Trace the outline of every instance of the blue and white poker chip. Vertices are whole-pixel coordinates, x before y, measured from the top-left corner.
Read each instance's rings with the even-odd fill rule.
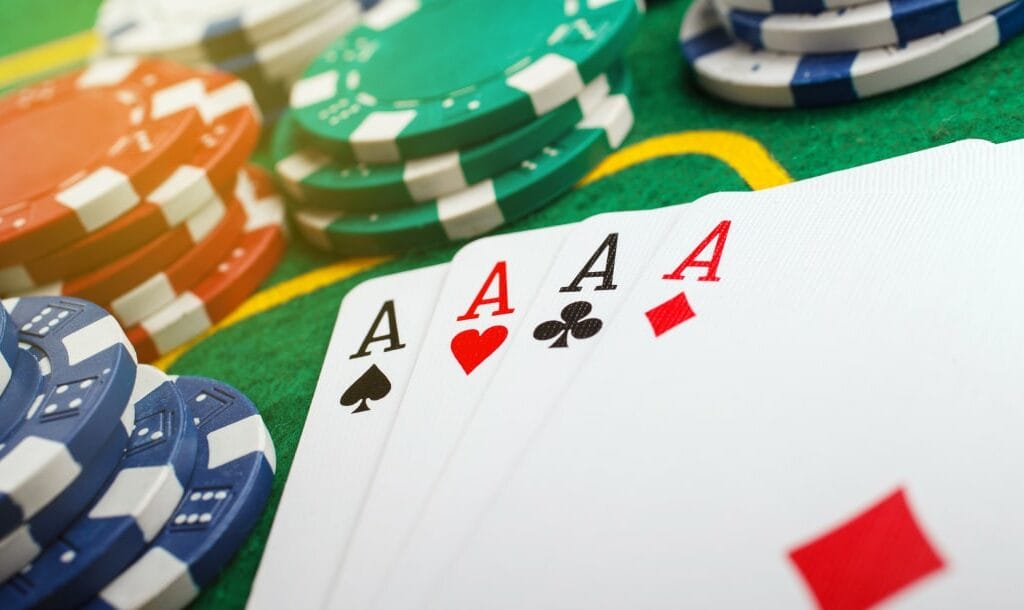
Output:
[[[725,5],[734,9],[766,13],[814,13],[858,5],[874,1],[875,0],[724,0]]]
[[[7,387],[0,397],[0,439],[7,438],[21,422],[25,412],[25,407],[33,402],[38,394],[45,377],[40,369],[38,361],[27,350],[19,349],[17,358]],[[0,450],[4,446],[0,442]]]
[[[924,81],[968,62],[1003,44],[1024,31],[1024,0],[1019,0],[954,29],[913,41],[902,47],[888,47],[848,53],[803,55],[762,51],[732,39],[720,20],[711,0],[695,0],[685,15],[680,33],[680,51],[692,66],[702,87],[720,98],[746,105],[765,107],[811,107],[845,103],[881,94]]]
[[[132,55],[139,54],[158,55],[186,63],[201,61],[215,61],[246,52],[291,30],[297,26],[312,20],[335,3],[330,0],[106,0],[100,8],[96,28],[104,38],[109,51],[117,54]]]
[[[183,607],[197,595],[201,587],[211,582],[241,545],[261,514],[269,495],[276,465],[273,443],[256,407],[240,392],[220,382],[196,377],[180,377],[175,381],[200,432],[196,465],[183,500],[164,528],[141,557],[101,591],[85,608]]]
[[[307,64],[334,40],[358,25],[362,15],[361,5],[355,0],[105,0],[101,5],[96,26],[111,54],[128,55],[144,54],[160,56],[193,66],[234,72],[251,86],[266,123],[272,123],[288,104],[288,96],[292,83],[300,77]]]
[[[0,305],[0,394],[3,393],[11,379],[18,352],[17,330],[6,308]]]
[[[349,31],[359,23],[361,13],[359,5],[353,1],[345,0],[326,10],[315,18],[268,42],[253,46],[234,56],[212,62],[212,67],[234,73],[250,84],[265,115],[271,115],[275,109],[287,108],[290,85],[300,77],[306,65],[315,58],[317,54],[339,36]]]
[[[153,367],[139,366],[133,396],[135,424],[132,436],[116,470],[92,505],[30,564],[0,587],[0,607],[7,609],[38,607],[68,607],[87,602],[136,558],[161,530],[181,500],[195,464],[198,433],[182,398],[171,379]],[[14,557],[9,553],[0,557],[0,565],[25,564],[31,557]]]
[[[20,351],[18,365],[28,381],[18,397],[8,389],[0,399],[2,409],[14,409],[19,415],[0,440],[0,556],[26,545],[42,546],[49,543],[92,500],[114,468],[124,448],[134,420],[134,409],[130,399],[136,376],[135,352],[113,317],[96,305],[77,299],[61,297],[33,297],[3,301],[19,331]]]
[[[782,52],[803,53],[830,53],[854,51],[894,45],[902,45],[921,38],[955,28],[1010,4],[1013,0],[879,0],[851,7],[817,13],[791,14],[777,14],[753,12],[730,8],[727,4],[728,0],[713,0],[723,22],[735,38],[756,47]]]

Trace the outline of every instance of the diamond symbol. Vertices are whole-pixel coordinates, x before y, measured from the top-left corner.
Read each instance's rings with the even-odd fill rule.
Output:
[[[696,315],[690,306],[684,291],[665,302],[649,310],[645,314],[654,332],[656,338],[692,318]]]
[[[822,610],[865,610],[907,588],[942,568],[943,562],[917,521],[902,488],[896,491],[843,524],[790,552],[789,556],[808,585]]]

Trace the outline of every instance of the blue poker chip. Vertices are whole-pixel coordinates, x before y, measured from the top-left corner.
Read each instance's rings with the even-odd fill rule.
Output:
[[[718,97],[741,104],[764,107],[811,107],[845,103],[881,94],[924,81],[975,59],[1020,34],[1024,27],[1024,0],[1018,0],[970,22],[942,33],[915,40],[902,47],[888,47],[848,53],[822,54],[799,54],[762,51],[731,38],[710,0],[695,0],[684,17],[679,40],[681,52],[692,66],[701,86]]]
[[[120,609],[150,607],[173,608],[183,607],[195,597],[201,588],[211,582],[242,544],[262,513],[270,493],[276,462],[272,440],[255,406],[243,394],[223,383],[203,378],[182,377],[175,380],[200,433],[195,467],[184,498],[160,533],[141,557],[101,591],[85,608],[112,608]]]
[[[104,38],[108,52],[121,55],[155,55],[193,66],[207,66],[234,73],[250,85],[262,112],[266,115],[287,107],[290,86],[320,51],[360,22],[362,10],[357,0],[218,0],[212,4],[207,0],[104,0],[99,10],[96,29]]]
[[[853,51],[893,45],[902,45],[927,36],[955,28],[1010,4],[1013,0],[973,0],[969,3],[958,0],[878,0],[853,7],[808,14],[778,14],[754,12],[730,8],[727,4],[728,0],[713,0],[726,26],[735,38],[756,47],[782,52],[803,53],[831,53]]]
[[[196,459],[197,430],[173,381],[155,368],[143,365],[139,367],[133,395],[135,424],[132,436],[113,475],[88,509],[28,566],[0,587],[0,609],[74,607],[88,601],[135,559],[161,530],[181,501]],[[9,552],[0,558],[1,564],[26,563],[31,557],[13,558]]]
[[[134,351],[114,318],[99,307],[83,300],[61,297],[32,297],[3,301],[19,331],[20,352],[11,385],[18,381],[18,392],[9,386],[0,399],[0,410],[14,410],[18,418],[0,439],[0,557],[18,549],[49,544],[91,501],[114,468],[126,444],[135,415],[130,398],[136,375]]]
[[[250,84],[263,112],[287,106],[291,83],[301,75],[302,71],[315,57],[318,52],[358,24],[361,16],[359,5],[354,2],[346,1],[329,8],[315,18],[268,42],[215,62],[217,69],[232,72]]]
[[[816,13],[864,4],[875,0],[722,0],[724,5],[733,9],[767,13]]]
[[[317,18],[330,7],[348,3],[353,0],[220,0],[212,3],[206,0],[106,0],[101,4],[95,29],[104,37],[109,52],[125,55],[157,55],[184,62],[213,61],[250,51],[258,45],[268,43]]]
[[[97,459],[85,466],[81,474],[46,507],[29,519],[28,523],[18,528],[0,540],[0,582],[22,568],[26,557],[35,557],[44,548],[54,541],[65,528],[94,498],[103,487],[110,473],[115,469],[130,432],[119,426],[106,441],[123,449],[118,451],[104,451]],[[69,506],[79,507],[72,512]]]
[[[17,338],[17,330],[6,308],[0,306],[0,394],[3,393],[12,377],[14,365],[18,355]]]
[[[16,427],[20,424],[25,412],[25,405],[29,405],[38,394],[44,377],[37,361],[29,351],[17,348],[11,374],[4,390],[0,395],[0,439],[4,439],[11,435]],[[8,318],[11,322],[13,328],[13,321]]]

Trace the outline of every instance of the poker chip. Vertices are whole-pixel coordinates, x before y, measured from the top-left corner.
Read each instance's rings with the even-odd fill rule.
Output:
[[[268,109],[264,101],[274,100],[283,107],[286,103],[288,87],[320,50],[326,47],[338,36],[352,29],[359,22],[360,12],[358,5],[344,0],[315,18],[268,42],[253,47],[228,58],[212,60],[205,60],[218,69],[233,72],[251,84],[261,99],[261,106]]]
[[[48,544],[90,501],[112,470],[127,441],[134,420],[133,403],[129,400],[136,376],[135,353],[114,318],[100,308],[82,300],[54,297],[31,297],[3,302],[18,329],[21,348],[14,375],[21,385],[18,392],[9,387],[0,398],[3,410],[15,410],[19,416],[0,441],[0,555],[5,555],[13,549]]]
[[[13,294],[27,292],[46,284],[84,274],[127,254],[178,226],[216,196],[226,197],[230,193],[237,171],[254,149],[259,136],[259,114],[247,84],[225,73],[197,73],[208,91],[196,104],[205,125],[188,162],[177,166],[164,181],[132,208],[109,224],[81,239],[34,260],[0,269],[0,293]]]
[[[203,86],[191,70],[166,61],[120,58],[100,61],[82,71],[17,91],[0,102],[0,154],[5,160],[6,178],[0,185],[0,267],[29,261],[83,238],[116,220],[135,206],[193,154],[202,126],[198,105],[204,95]]]
[[[200,588],[212,581],[241,545],[261,514],[269,496],[276,466],[276,458],[271,438],[255,406],[241,393],[223,383],[196,377],[179,377],[175,381],[199,432],[195,467],[181,503],[142,556],[110,583],[85,607],[90,609],[167,608],[185,607],[197,594]]]
[[[878,95],[927,80],[980,56],[1018,35],[1024,27],[1024,2],[1018,0],[995,11],[953,29],[912,41],[901,47],[887,47],[840,54],[789,54],[757,50],[744,43],[734,41],[725,29],[710,0],[695,0],[685,15],[680,33],[680,49],[692,66],[701,85],[716,96],[738,103],[766,107],[809,107],[843,103]]]
[[[355,1],[298,0],[245,2],[238,0],[218,0],[212,4],[195,0],[147,2],[142,0],[106,0],[100,8],[96,29],[105,40],[107,53],[111,55],[129,55],[142,54],[172,59],[196,68],[213,68],[234,73],[250,85],[266,120],[273,122],[287,105],[289,87],[301,74],[309,62],[338,36],[353,28],[359,22],[360,6]]]
[[[18,354],[18,333],[13,321],[5,308],[0,305],[0,395],[2,395],[11,379]],[[4,430],[0,429],[0,437]]]
[[[331,3],[324,0],[162,0],[106,0],[101,7],[96,26],[112,53],[128,55],[163,55],[184,61],[203,58],[232,56],[248,51],[253,45],[271,40],[315,16]]]
[[[877,0],[722,0],[723,5],[730,8],[755,12],[770,13],[819,13],[825,11],[851,7],[876,1]]]
[[[542,206],[569,189],[611,151],[619,146],[632,127],[634,117],[626,94],[613,94],[603,100],[568,133],[513,169],[494,178],[482,181],[454,194],[440,198],[433,202],[391,212],[369,215],[358,215],[320,209],[300,209],[293,213],[298,227],[312,244],[322,249],[348,255],[394,252],[437,245],[464,240],[481,235]]]
[[[127,329],[126,334],[135,347],[141,361],[152,361],[197,336],[225,317],[245,300],[271,272],[283,253],[285,242],[284,213],[283,202],[274,191],[269,176],[254,167],[247,170],[255,185],[255,193],[251,198],[240,193],[239,200],[246,209],[246,223],[241,237],[218,263],[212,272],[160,310]]]
[[[31,404],[39,393],[40,386],[45,379],[44,373],[40,368],[39,364],[31,354],[18,346],[12,362],[11,374],[3,393],[0,393],[0,439],[8,437],[16,427],[21,426],[25,410],[25,405]]]
[[[247,219],[246,209],[239,200],[241,196],[238,191],[251,192],[251,186],[247,186],[248,176],[244,171],[239,174],[235,195],[229,202],[224,216],[208,234],[191,249],[164,269],[152,275],[134,287],[111,301],[108,308],[125,327],[133,325],[164,307],[214,269],[215,265],[224,258],[240,237]]]
[[[830,53],[860,50],[893,45],[903,45],[914,40],[955,28],[1011,3],[1011,0],[974,0],[970,2],[955,0],[882,0],[818,13],[788,14],[760,13],[731,9],[725,4],[728,0],[714,0],[723,22],[735,38],[754,46],[782,52],[803,53]]]
[[[100,303],[108,303],[137,286],[154,274],[158,273],[186,253],[213,231],[226,215],[226,207],[219,197],[215,197],[200,208],[181,224],[125,256],[88,274],[53,284],[32,289],[31,295],[59,295],[72,296]]]
[[[397,164],[379,165],[345,165],[334,163],[331,157],[313,148],[294,149],[297,136],[292,119],[284,118],[275,132],[274,147],[275,168],[281,181],[299,204],[351,212],[381,212],[389,209],[406,207],[450,194],[504,171],[530,156],[568,131],[609,94],[611,89],[621,92],[624,68],[620,64],[608,75],[603,74],[594,80],[575,98],[530,123],[487,142],[469,148]]]
[[[156,369],[142,364],[139,368],[131,400],[134,405],[134,429],[115,471],[90,506],[49,546],[36,557],[26,555],[19,557],[10,551],[0,555],[0,574],[10,575],[25,565],[24,569],[0,587],[0,607],[9,608],[76,606],[91,599],[138,556],[171,516],[182,498],[195,464],[198,433],[182,398],[171,379]]]
[[[639,24],[640,4],[634,0],[610,0],[598,3],[498,3],[482,0],[455,2],[418,2],[414,0],[396,0],[379,4],[364,15],[364,23],[323,51],[291,89],[290,103],[295,120],[309,141],[341,163],[390,163],[462,149],[525,124],[565,104],[584,89],[584,85],[608,69],[621,54]],[[444,52],[438,36],[459,41],[460,53]]]

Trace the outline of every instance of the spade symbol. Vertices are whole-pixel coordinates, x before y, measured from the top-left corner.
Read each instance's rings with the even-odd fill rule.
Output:
[[[554,348],[563,348],[568,347],[568,340],[570,336],[576,339],[587,339],[597,334],[601,329],[603,324],[600,319],[586,317],[592,312],[592,305],[585,301],[577,301],[565,306],[560,313],[560,320],[549,320],[538,325],[534,330],[533,337],[541,342],[556,339],[549,347]]]
[[[352,406],[358,403],[358,407],[352,412],[353,414],[370,410],[367,400],[379,401],[388,395],[391,390],[391,383],[384,373],[375,365],[371,365],[358,379],[353,382],[340,398],[340,405],[345,406]]]

